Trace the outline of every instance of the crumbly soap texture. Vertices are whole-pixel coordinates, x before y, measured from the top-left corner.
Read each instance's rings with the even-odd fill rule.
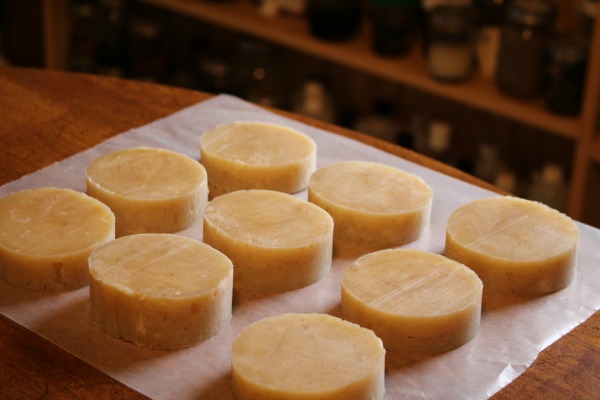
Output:
[[[501,196],[481,199],[470,202],[455,210],[449,219],[446,231],[445,255],[466,265],[477,273],[483,282],[486,291],[506,295],[529,296],[539,296],[559,291],[570,284],[575,274],[579,240],[579,230],[574,222],[565,215],[540,203],[509,196]]]
[[[307,286],[319,280],[329,272],[332,260],[333,221],[327,213],[315,205],[288,194],[267,190],[242,190],[219,196],[209,202],[204,213],[204,242],[219,250],[229,257],[235,266],[235,286],[262,291],[280,292]]]
[[[260,320],[246,327],[234,341],[231,359],[232,381],[234,394],[237,400],[302,400],[306,399],[325,400],[378,400],[384,397],[385,350],[379,338],[371,331],[354,324],[326,314],[283,314]]]
[[[264,189],[292,193],[300,191],[307,187],[310,176],[316,169],[316,145],[312,139],[303,133],[287,127],[274,124],[258,122],[237,122],[218,126],[203,133],[200,139],[200,158],[208,174],[210,197],[214,198],[222,194],[244,189]]]
[[[216,335],[229,324],[232,315],[233,265],[226,256],[202,242],[182,236],[170,234],[136,234],[116,239],[94,251],[89,260],[91,313],[92,319],[101,330],[114,337],[119,337],[143,347],[159,349],[173,349],[191,346]]]
[[[110,206],[116,217],[116,231],[118,237],[138,233],[175,233],[189,228],[202,220],[202,212],[208,200],[208,184],[206,171],[200,163],[185,155],[167,149],[140,147],[115,151],[101,156],[90,163],[86,171],[87,193]]]
[[[308,199],[328,212],[335,222],[334,245],[336,254],[359,253],[364,254],[375,250],[400,246],[419,239],[429,225],[433,195],[433,191],[421,178],[392,167],[378,163],[368,162],[348,161],[331,164],[316,171],[311,177],[308,190]]]
[[[68,189],[46,187],[25,190],[8,195],[0,200],[0,279],[14,286],[25,289],[39,291],[54,291],[76,289],[88,285],[88,267],[87,260],[94,249],[114,239],[115,235],[115,216],[109,208],[97,200],[82,193]]]
[[[359,258],[344,272],[342,280],[341,310],[343,318],[373,330],[382,340],[386,350],[409,354],[436,354],[457,348],[468,342],[477,334],[480,324],[482,297],[482,282],[473,271],[459,263],[439,255],[412,249],[391,249],[371,253]]]

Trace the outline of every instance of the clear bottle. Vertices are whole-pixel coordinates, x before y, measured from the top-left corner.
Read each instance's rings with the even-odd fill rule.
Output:
[[[517,177],[515,173],[509,170],[504,169],[500,170],[494,179],[493,184],[500,189],[510,194],[514,195],[518,195],[518,181]]]
[[[474,170],[476,176],[488,182],[492,183],[501,169],[501,163],[498,157],[496,148],[490,144],[484,143],[479,148],[478,156],[475,161]]]
[[[102,75],[117,76],[128,76],[130,69],[130,57],[129,38],[127,26],[128,20],[128,4],[121,0],[101,0],[99,7],[99,12],[101,20],[101,29],[102,35],[96,49],[95,58],[95,72]]]
[[[532,200],[538,201],[547,205],[550,207],[560,211],[565,211],[567,204],[568,186],[565,180],[563,167],[557,164],[549,163],[543,166],[541,173],[535,174],[533,182],[530,188],[528,197]]]
[[[70,12],[71,23],[70,38],[69,37],[70,50],[68,64],[70,70],[80,72],[92,72],[94,67],[94,55],[97,38],[97,6],[95,2],[91,0],[76,0],[71,2],[69,10]]]
[[[548,110],[557,114],[574,116],[580,113],[587,69],[588,51],[587,43],[582,35],[577,32],[571,32],[555,36],[550,45],[549,56],[550,60],[547,70],[548,81],[545,93],[545,104]]]
[[[450,150],[453,130],[452,126],[447,122],[439,120],[432,120],[429,125],[428,144],[426,155],[445,163],[451,164]]]
[[[316,77],[309,77],[304,83],[300,91],[296,96],[294,103],[293,109],[295,113],[301,115],[327,122],[335,122],[335,110],[331,94],[323,80]]]
[[[481,21],[477,37],[477,42],[476,47],[478,68],[483,77],[492,80],[495,78],[498,57],[501,39],[501,26],[504,21],[508,0],[477,0],[476,6],[480,14]]]
[[[428,24],[429,28],[427,50],[427,66],[429,73],[434,79],[446,82],[462,82],[470,77],[474,69],[475,53],[474,40],[475,36],[474,11],[472,7],[441,6],[433,9],[428,15]]]
[[[359,118],[358,119],[354,127],[355,130],[390,142],[395,143],[400,130],[400,124],[393,118],[393,106],[391,102],[385,100],[381,100],[375,103],[374,111]]]
[[[547,62],[545,52],[551,36],[556,13],[555,3],[549,0],[513,0],[509,5],[505,22],[502,28],[501,43],[497,69],[497,81],[499,89],[507,95],[519,98],[534,98],[542,95],[545,84],[544,69]]]

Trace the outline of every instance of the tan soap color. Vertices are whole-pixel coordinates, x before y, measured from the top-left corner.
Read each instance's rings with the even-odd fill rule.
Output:
[[[97,200],[82,193],[73,190],[47,187],[25,190],[8,195],[0,200],[0,279],[10,284],[24,289],[40,291],[45,290],[52,291],[77,289],[88,284],[88,272],[87,259],[95,248],[115,238],[115,217],[109,208]]]
[[[265,189],[293,193],[306,189],[311,174],[316,168],[316,146],[313,140],[304,134],[288,127],[260,122],[236,122],[231,124],[217,126],[204,133],[200,139],[200,147],[201,161],[207,171],[211,198],[230,192],[243,189]]]
[[[375,400],[384,398],[384,383],[385,351],[380,340],[372,331],[362,328],[357,325],[326,314],[282,314],[255,322],[244,329],[234,341],[231,358],[233,391],[237,400],[301,400],[305,399],[324,400]]]
[[[487,291],[508,295],[535,296],[552,293],[567,287],[574,277],[579,239],[579,229],[571,219],[557,211],[537,202],[507,196],[481,199],[466,204],[454,211],[450,217],[447,226],[445,255],[466,265],[477,273],[483,282]]]
[[[265,190],[248,190],[229,193],[218,197],[209,202],[204,213],[204,242],[219,250],[228,256],[235,266],[235,284],[240,287],[263,291],[285,291],[307,286],[321,279],[330,270],[332,258],[333,221],[327,213],[315,205],[288,194]]]
[[[97,249],[89,258],[91,315],[94,322],[105,332],[112,336],[119,337],[143,347],[162,349],[171,349],[191,346],[218,334],[232,319],[232,297],[233,267],[229,258],[207,245],[194,239],[171,234],[136,234],[117,239]]]
[[[370,162],[347,161],[331,164],[316,171],[311,177],[308,192],[308,199],[328,212],[335,222],[334,243],[336,252],[364,253],[375,250],[398,246],[417,240],[429,225],[433,193],[429,186],[419,177],[386,165]]]
[[[172,233],[184,230],[201,221],[203,208],[208,200],[208,189],[206,172],[201,164],[187,156],[167,149],[139,147],[110,152],[92,161],[86,171],[87,193],[110,206],[116,216],[117,236],[139,233]]]
[[[343,318],[373,330],[382,340],[387,350],[404,353],[421,354],[433,354],[448,351],[461,346],[469,341],[477,334],[480,324],[482,297],[482,283],[475,273],[464,265],[439,255],[412,249],[389,249],[368,254],[358,259],[344,272],[342,281],[341,309]]]

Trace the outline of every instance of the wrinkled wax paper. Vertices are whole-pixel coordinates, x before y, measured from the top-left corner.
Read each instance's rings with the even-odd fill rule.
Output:
[[[307,288],[279,294],[234,293],[233,320],[223,332],[199,345],[181,350],[148,350],[104,334],[90,321],[88,288],[64,293],[39,293],[22,290],[0,282],[0,312],[81,359],[147,396],[158,399],[231,399],[230,378],[230,351],[232,342],[241,329],[254,321],[276,314],[324,312],[339,316],[341,272],[354,260],[335,258],[329,275]],[[408,358],[388,352],[386,356],[386,399],[483,399],[489,397],[512,381],[532,364],[539,352],[593,314],[600,306],[600,230],[578,223],[582,234],[576,279],[568,288],[552,295],[528,299],[485,296],[480,332],[472,341],[458,349],[437,356]],[[199,159],[199,136],[214,125],[240,121],[265,121],[289,126],[310,135],[318,145],[318,168],[344,159],[381,162],[420,176],[433,188],[435,194],[430,228],[420,240],[406,246],[438,253],[443,251],[446,222],[451,212],[466,202],[495,194],[358,142],[281,117],[234,97],[221,95],[139,128],[133,129],[83,152],[1,187],[0,196],[30,187],[55,186],[85,191],[85,168],[92,159],[112,150],[142,145],[168,148]],[[181,233],[201,240],[201,227],[197,226]],[[306,190],[296,195],[306,200]]]

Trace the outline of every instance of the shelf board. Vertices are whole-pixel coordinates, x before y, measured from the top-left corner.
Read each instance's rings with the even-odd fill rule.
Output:
[[[256,6],[247,1],[237,1],[218,3],[196,0],[142,0],[147,3],[180,13],[242,33],[247,34],[323,59],[436,95],[540,129],[562,136],[574,139],[579,135],[580,126],[579,119],[557,116],[546,111],[540,101],[520,101],[509,98],[498,91],[493,82],[476,75],[466,83],[456,84],[441,83],[431,79],[426,70],[425,62],[418,46],[407,57],[387,58],[374,54],[371,48],[371,34],[369,25],[365,22],[359,35],[347,41],[333,43],[320,40],[312,36],[304,18],[289,16],[267,17],[260,14]]]
[[[590,158],[597,163],[600,163],[600,137],[596,137],[592,142],[591,148],[590,151]]]

